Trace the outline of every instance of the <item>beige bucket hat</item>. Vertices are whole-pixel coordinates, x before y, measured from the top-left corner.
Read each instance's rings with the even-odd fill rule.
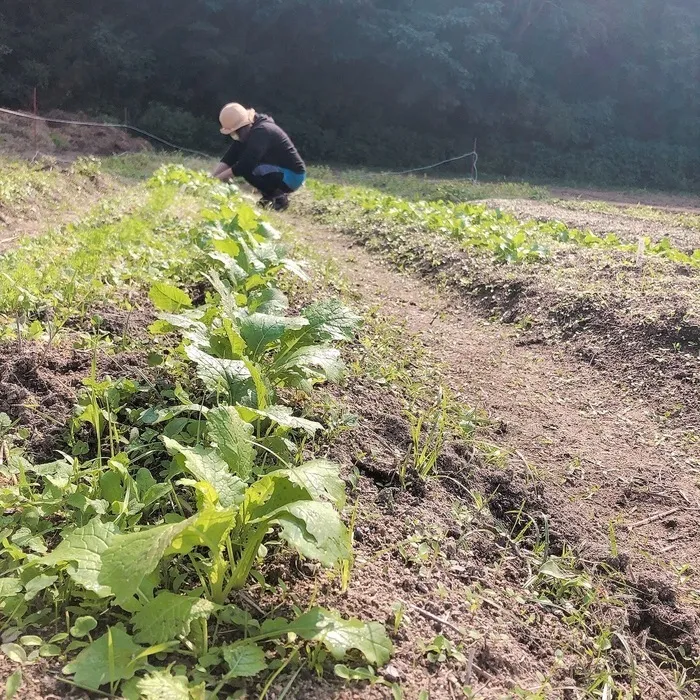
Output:
[[[245,126],[253,124],[256,113],[254,109],[248,109],[237,103],[227,103],[220,112],[221,134],[229,135]]]

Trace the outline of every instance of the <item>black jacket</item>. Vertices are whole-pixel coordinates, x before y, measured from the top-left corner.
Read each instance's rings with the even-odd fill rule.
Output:
[[[255,167],[262,164],[273,165],[290,170],[296,173],[306,173],[305,164],[288,135],[277,125],[271,117],[263,114],[257,114],[248,137],[245,142],[234,142],[223,157],[222,162],[231,167],[234,175],[240,177],[250,176]]]

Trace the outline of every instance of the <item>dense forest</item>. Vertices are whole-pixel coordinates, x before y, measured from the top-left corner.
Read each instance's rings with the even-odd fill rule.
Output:
[[[700,2],[696,0],[266,0],[72,0],[67,4],[48,0],[3,0],[0,6],[0,105],[27,108],[36,85],[42,112],[58,109],[121,119],[127,110],[131,122],[184,144],[220,151],[227,144],[218,133],[217,110],[226,100],[242,101],[270,114],[288,130],[309,160],[373,166],[410,166],[469,151],[476,137],[484,173],[662,187],[693,187],[700,184]]]

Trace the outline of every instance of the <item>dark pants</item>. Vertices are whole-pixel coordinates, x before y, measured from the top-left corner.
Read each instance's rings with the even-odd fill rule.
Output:
[[[269,172],[262,175],[251,173],[243,177],[251,186],[260,191],[264,198],[271,198],[278,195],[291,193],[292,191],[284,182],[284,174],[281,172]]]
[[[284,193],[288,194],[292,190],[283,182],[283,173],[271,173],[261,176],[257,176],[250,174],[244,177],[244,178],[251,186],[260,191],[264,198],[270,198]]]

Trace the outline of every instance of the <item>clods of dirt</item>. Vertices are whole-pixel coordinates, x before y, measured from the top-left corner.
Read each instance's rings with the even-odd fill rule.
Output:
[[[60,437],[64,433],[84,378],[90,376],[94,353],[89,350],[83,351],[61,346],[48,346],[43,343],[25,343],[21,349],[14,343],[0,344],[0,412],[5,413],[22,427],[29,428],[30,434],[25,445],[30,456],[39,461],[52,459]],[[133,378],[139,376],[136,372],[147,369],[147,360],[142,353],[123,352],[116,355],[97,354],[97,371],[100,378],[108,375],[114,378]]]
[[[117,343],[124,341],[132,342],[137,341],[146,341],[150,338],[148,327],[157,319],[156,312],[144,294],[140,294],[137,298],[130,300],[130,308],[125,308],[111,304],[107,305],[98,304],[90,307],[82,317],[69,324],[72,328],[89,332],[94,330],[107,334]]]
[[[697,615],[686,609],[680,610],[677,605],[677,592],[673,583],[660,575],[644,575],[639,578],[635,585],[636,596],[635,607],[630,613],[630,627],[636,633],[647,632],[650,645],[674,648],[683,645],[691,656],[697,653],[700,634],[700,620]]]

